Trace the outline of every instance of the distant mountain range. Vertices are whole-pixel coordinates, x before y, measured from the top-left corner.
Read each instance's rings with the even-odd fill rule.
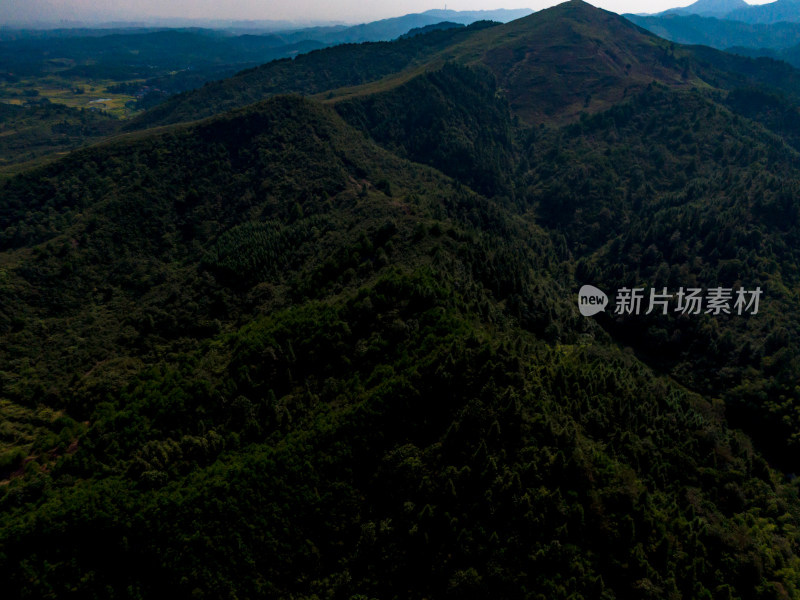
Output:
[[[753,57],[767,57],[788,62],[796,67],[800,67],[800,23],[790,22],[766,23],[750,23],[695,14],[678,14],[673,11],[664,14],[651,16],[625,15],[629,20],[659,36],[677,43],[693,45],[705,45],[718,49]]]
[[[334,26],[307,28],[281,32],[275,32],[287,43],[309,40],[326,44],[355,43],[370,41],[388,41],[396,38],[411,30],[438,24],[442,22],[448,22],[466,25],[482,20],[506,23],[523,17],[533,13],[531,9],[468,11],[443,10],[439,9],[361,24],[350,26]]]
[[[800,0],[778,0],[767,4],[751,5],[741,0],[700,0],[686,7],[672,9],[658,14],[657,16],[670,15],[691,15],[710,16],[754,24],[766,24],[782,22],[800,22]]]
[[[188,16],[175,18],[144,17],[140,20],[61,19],[47,14],[40,14],[36,20],[14,20],[8,15],[0,14],[0,38],[5,30],[26,29],[33,31],[47,32],[60,31],[93,31],[113,29],[138,29],[191,28],[223,30],[240,33],[266,33],[331,28],[346,29],[359,24],[335,19],[264,20],[258,19],[207,19]],[[493,20],[505,23],[530,14],[534,10],[527,8],[513,9],[471,10],[464,11],[435,9],[413,14],[422,18],[436,19],[435,23],[444,20],[468,24],[477,20]],[[398,18],[388,18],[373,22],[394,21]]]
[[[726,15],[726,18],[736,20],[753,23],[775,23],[783,21],[794,22],[800,22],[800,0],[777,0],[776,2],[760,5],[750,6],[738,9]]]
[[[755,24],[690,14],[671,13],[657,16],[625,15],[629,20],[659,36],[672,41],[685,44],[701,44],[723,49],[740,46],[744,47],[776,49],[786,48],[800,43],[800,23],[783,22],[771,24]]]
[[[692,5],[685,7],[681,7],[668,10],[661,14],[693,14],[705,16],[724,16],[736,10],[746,9],[751,6],[743,0],[699,0]]]

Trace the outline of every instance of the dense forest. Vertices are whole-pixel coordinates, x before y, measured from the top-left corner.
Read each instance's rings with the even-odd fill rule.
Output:
[[[100,140],[115,133],[120,124],[118,120],[101,111],[86,111],[55,104],[45,100],[26,107],[0,103],[0,173],[11,170],[10,167],[42,157],[50,156],[77,148],[91,142]]]
[[[293,59],[276,60],[253,69],[245,70],[228,79],[211,82],[201,88],[176,95],[160,105],[135,118],[124,128],[133,130],[194,120],[248,105],[271,95],[290,93],[310,95],[381,80],[397,73],[426,63],[441,50],[449,48],[462,39],[469,37],[477,31],[498,25],[492,22],[478,22],[464,28],[440,30],[425,35],[409,37],[393,42],[380,42],[356,44],[344,44],[304,54]]]
[[[798,334],[800,139],[798,71],[785,65],[670,44],[611,14],[575,0],[514,22],[438,30],[390,43],[342,46],[271,64],[170,100],[132,122],[131,131],[0,180],[0,564],[6,595],[15,598],[246,598],[343,599],[548,598],[800,598],[800,502],[795,474],[800,451]],[[577,293],[587,283],[611,295],[621,288],[761,288],[763,295],[757,314],[601,314],[587,319],[577,310]]]

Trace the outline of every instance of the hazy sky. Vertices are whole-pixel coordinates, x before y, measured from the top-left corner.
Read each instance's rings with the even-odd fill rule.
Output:
[[[0,23],[70,20],[86,21],[119,20],[141,20],[151,17],[214,19],[290,20],[307,21],[334,20],[348,22],[362,22],[444,7],[445,1],[433,2],[429,0],[397,0],[390,2],[381,0],[138,0],[0,0]],[[657,12],[672,7],[689,5],[694,0],[590,0],[591,4],[616,12]],[[552,0],[449,0],[446,5],[449,10],[474,10],[500,8],[529,8],[537,10],[560,3]],[[750,4],[763,4],[772,0],[750,0]]]

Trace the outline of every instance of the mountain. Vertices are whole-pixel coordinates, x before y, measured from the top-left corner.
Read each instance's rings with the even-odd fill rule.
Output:
[[[287,42],[296,42],[306,40],[311,40],[321,42],[327,45],[385,41],[394,40],[410,30],[434,25],[446,21],[467,25],[482,19],[456,11],[439,11],[444,14],[417,13],[346,27],[337,26],[305,29],[278,34]]]
[[[494,29],[480,32],[454,46],[445,56],[470,64],[484,64],[494,73],[515,114],[527,122],[573,118],[583,110],[598,110],[624,98],[626,93],[642,88],[655,80],[678,86],[685,85],[682,66],[662,41],[646,33],[615,14],[598,10],[583,2],[573,0]]]
[[[632,89],[646,85],[654,79],[682,85],[683,66],[679,66],[676,58],[663,58],[669,51],[665,45],[612,13],[603,13],[601,29],[595,28],[596,11],[582,2],[569,2],[507,24],[480,31],[473,27],[457,34],[420,39],[416,46],[391,46],[393,54],[408,56],[405,67],[411,72],[425,65],[439,66],[448,59],[470,64],[483,63],[503,78],[512,73],[512,78],[502,82],[514,109],[525,119],[552,117],[555,111],[574,116],[588,104],[599,107],[622,98],[626,88]],[[341,47],[308,54],[291,63],[272,63],[192,93],[175,97],[153,111],[135,120],[131,127],[156,125],[204,117],[224,109],[247,104],[273,93],[291,92],[320,93],[340,87],[356,85],[388,76],[402,82],[395,74],[401,70],[399,61],[389,70],[345,79],[333,78],[309,90],[307,83],[309,79],[299,75],[298,69],[329,72],[322,64],[332,62],[351,65],[385,64],[386,47],[376,45],[354,48]],[[588,72],[602,74],[577,98],[574,84],[579,79],[584,83]],[[585,54],[585,65],[576,70],[566,68],[562,61],[570,61],[573,53]],[[225,104],[209,102],[206,98],[226,98]],[[548,80],[547,89],[531,84]],[[574,47],[571,52],[560,52],[565,45]],[[537,89],[543,90],[541,95],[531,95]]]
[[[681,44],[701,44],[724,50],[730,53],[753,58],[765,57],[778,61],[784,61],[796,67],[800,67],[800,23],[749,24],[737,21],[722,20],[694,15],[688,16],[669,15],[660,17],[646,17],[634,15],[625,15],[629,20],[659,36]]]
[[[737,10],[747,11],[751,6],[743,0],[699,0],[686,7],[676,8],[666,11],[661,14],[678,14],[683,15],[687,14],[705,16],[712,16],[723,17]]]
[[[574,0],[503,25],[490,26],[479,23],[462,30],[436,33],[389,45],[371,44],[338,47],[310,53],[292,61],[274,62],[172,98],[126,125],[130,130],[196,119],[254,102],[277,93],[325,94],[333,102],[340,96],[371,92],[403,83],[422,69],[436,69],[449,60],[492,70],[515,115],[527,123],[576,119],[580,113],[602,110],[655,81],[683,90],[698,85],[729,89],[746,85],[768,85],[794,96],[800,92],[800,79],[796,70],[771,62],[761,62],[671,44],[648,33],[622,17]]]
[[[495,75],[515,114],[527,122],[572,119],[583,111],[594,112],[623,99],[628,93],[642,89],[655,80],[671,86],[684,87],[689,85],[689,62],[661,40],[647,33],[616,14],[599,10],[579,0],[574,0],[497,28],[478,33],[456,46],[445,55],[470,64],[485,64]]]
[[[270,35],[278,36],[286,43],[295,43],[303,41],[315,41],[328,45],[348,43],[357,43],[393,40],[411,30],[437,25],[442,22],[449,22],[467,25],[480,21],[508,22],[531,14],[531,9],[507,9],[472,11],[461,11],[435,9],[417,13],[350,26],[334,26],[307,28],[275,32]]]
[[[800,23],[749,24],[737,21],[691,15],[668,14],[661,16],[624,15],[632,22],[661,37],[677,43],[691,45],[705,45],[722,50],[733,48],[749,48],[755,50],[780,50],[800,44]],[[754,56],[767,56],[767,53]]]
[[[800,43],[793,46],[779,50],[775,53],[774,58],[785,61],[800,69]]]
[[[0,182],[0,571],[8,597],[155,598],[542,598],[793,598],[800,589],[800,508],[794,475],[798,459],[800,149],[797,72],[788,65],[670,44],[605,11],[572,2],[511,23],[438,31],[395,42],[351,46],[272,64],[204,88],[202,119],[180,103],[186,120],[126,133]],[[588,319],[577,309],[579,288],[595,284],[619,307],[621,290],[640,290],[645,300],[668,290],[761,290],[758,311],[604,311]],[[282,86],[323,93],[314,99],[278,93]],[[593,96],[581,112],[574,109],[588,89]],[[360,85],[336,90],[350,75]]]
[[[766,231],[783,222],[773,246],[784,249],[771,256],[762,252],[759,258],[778,266],[779,276],[791,289],[794,239],[791,225],[797,217],[795,205],[774,206],[791,177],[800,145],[800,112],[797,99],[797,70],[768,60],[748,61],[707,48],[692,49],[693,68],[699,73],[717,72],[716,85],[724,84],[731,92],[708,95],[707,87],[650,85],[630,96],[622,105],[558,130],[552,137],[531,134],[531,147],[537,154],[555,152],[560,169],[532,154],[522,164],[531,165],[531,172],[519,179],[520,160],[506,132],[510,122],[502,120],[487,99],[472,101],[465,92],[445,92],[450,85],[442,74],[418,77],[393,87],[343,96],[333,104],[347,121],[367,132],[372,139],[398,154],[433,166],[483,192],[507,193],[535,206],[538,218],[565,237],[574,259],[594,265],[585,269],[599,279],[603,273],[627,273],[631,279],[613,279],[608,288],[634,286],[638,276],[650,281],[669,272],[671,243],[647,236],[635,243],[654,252],[651,272],[643,269],[641,253],[627,254],[636,232],[652,234],[660,228],[674,234],[671,224],[690,198],[699,200],[686,222],[726,223],[725,240],[746,238],[757,230]],[[724,383],[711,374],[724,371],[742,347],[732,344],[723,352],[697,347],[687,341],[698,335],[684,330],[684,324],[672,321],[657,328],[660,333],[680,330],[683,342],[706,359],[684,354],[660,363],[661,367],[680,369],[693,362],[693,388],[716,394],[726,388],[732,414],[738,418],[780,464],[790,450],[774,435],[778,429],[790,432],[763,412],[764,399],[742,399],[754,390],[742,380]],[[734,271],[724,274],[713,266],[688,269],[686,284],[710,277],[706,269],[725,279],[757,278],[756,272],[745,269],[740,245],[726,241],[727,255],[722,255],[720,241],[694,239],[695,252],[710,265],[730,261]],[[459,107],[433,106],[418,99],[464,97],[463,103],[486,108],[473,123],[459,115]],[[762,382],[765,389],[789,384],[798,365],[790,361]],[[625,334],[638,348],[658,347],[666,357],[664,339],[642,338],[636,327]],[[459,122],[460,144],[442,143],[455,138],[435,120],[442,113]],[[567,185],[581,180],[584,167],[606,179],[599,187]],[[648,172],[632,169],[638,155],[658,157]],[[718,149],[719,131],[738,132],[727,151]],[[615,214],[621,227],[615,240],[605,216]],[[758,174],[766,162],[779,169],[762,181]],[[700,168],[697,156],[715,157],[712,167]],[[565,151],[573,138],[585,140],[574,153]],[[794,297],[791,293],[780,300],[789,315]],[[723,160],[728,152],[743,159],[737,164]],[[680,143],[670,138],[682,130],[694,132],[683,135]],[[747,221],[749,233],[732,233]],[[681,281],[674,270],[664,283]],[[519,121],[519,111],[510,100],[509,109]],[[731,339],[743,333],[731,331],[721,336]],[[754,337],[766,340],[771,334],[765,330]],[[704,205],[712,197],[719,198],[721,204]],[[603,22],[607,13],[598,13],[596,22]],[[606,254],[609,244],[620,251]],[[536,174],[540,163],[546,178]],[[754,204],[740,204],[746,195]],[[712,227],[703,236],[719,234]],[[655,126],[659,122],[670,123],[669,128]],[[705,113],[706,127],[697,119]],[[634,171],[616,172],[625,165]],[[726,344],[714,342],[711,346],[720,349]],[[479,35],[495,34],[497,27]],[[437,91],[425,91],[432,83]],[[611,163],[600,157],[616,157]],[[688,383],[685,373],[678,378]],[[646,208],[641,202],[654,201]]]
[[[652,35],[616,14],[599,10],[580,0],[573,0],[507,24],[478,31],[433,56],[429,63],[436,67],[444,61],[453,60],[469,65],[487,67],[493,72],[515,115],[527,123],[576,119],[583,112],[591,113],[603,109],[656,81],[677,90],[708,86],[728,90],[748,85],[768,86],[794,97],[800,97],[800,79],[796,70],[772,61],[754,61],[704,48],[680,47]],[[379,84],[363,86],[365,91],[392,85],[392,79],[388,78]],[[358,93],[349,89],[348,94]]]
[[[765,4],[751,6],[733,11],[726,16],[725,18],[752,23],[800,22],[800,1],[796,0],[775,0],[777,1]]]
[[[225,32],[206,30],[121,30],[108,33],[100,31],[68,35],[63,32],[21,32],[19,38],[0,42],[0,75],[10,84],[3,89],[3,100],[14,102],[38,100],[39,90],[70,89],[89,87],[137,98],[128,100],[125,111],[154,106],[170,95],[198,88],[211,79],[230,77],[246,67],[319,49],[326,44],[303,37],[314,33],[302,32],[261,35],[231,35]],[[0,168],[65,151],[114,133],[123,123],[101,114],[72,112],[62,105],[38,109],[5,109],[16,113],[18,120],[3,119],[2,158]],[[417,22],[411,17],[393,22],[397,28],[389,35],[406,34],[408,25]],[[380,27],[370,25],[357,36],[381,37]],[[426,32],[450,28],[437,22],[426,27]],[[391,71],[396,66],[390,62],[387,68]],[[87,122],[103,122],[96,127]],[[426,16],[425,22],[436,19]],[[59,94],[55,101],[63,101]]]
[[[738,21],[724,20],[693,15],[687,16],[669,15],[658,17],[649,17],[633,15],[625,15],[629,20],[659,36],[681,44],[705,45],[739,55],[754,58],[764,57],[786,62],[800,68],[800,23],[783,22],[767,24],[749,24]]]
[[[777,0],[765,4],[751,5],[741,0],[699,0],[690,6],[672,9],[651,16],[659,17],[671,15],[696,15],[708,17],[713,17],[752,24],[774,24],[784,22],[800,22],[800,0]]]

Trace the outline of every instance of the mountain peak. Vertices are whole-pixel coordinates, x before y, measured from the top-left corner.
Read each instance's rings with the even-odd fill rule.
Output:
[[[568,0],[539,12],[549,12],[553,14],[569,14],[573,15],[582,14],[595,14],[603,12],[608,12],[589,3],[583,0]]]
[[[554,119],[558,121],[570,120],[580,113],[600,110],[655,81],[671,86],[684,87],[690,85],[669,43],[656,37],[616,14],[595,7],[581,0],[572,0],[510,23],[481,32],[464,41],[454,54],[466,62],[483,63],[492,70],[513,111],[524,121],[534,123]]]

